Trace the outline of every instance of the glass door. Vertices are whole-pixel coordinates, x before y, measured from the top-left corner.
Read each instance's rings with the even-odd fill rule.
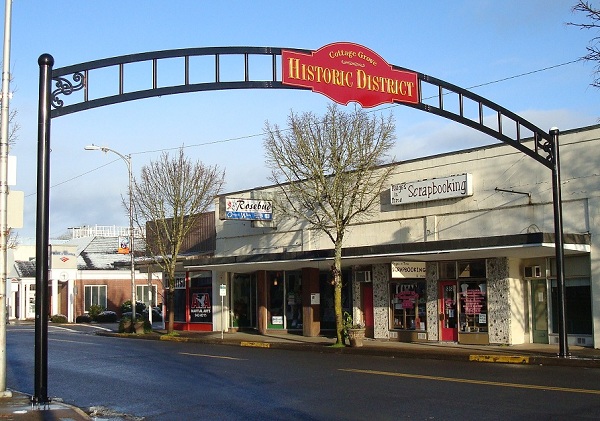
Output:
[[[231,287],[232,291],[232,306],[233,310],[232,319],[232,327],[240,329],[253,329],[257,327],[256,308],[256,278],[254,274],[234,274]]]
[[[439,307],[440,309],[440,323],[441,341],[452,341],[456,342],[458,339],[458,332],[457,285],[456,281],[445,281],[440,283],[440,296],[441,298]]]
[[[268,317],[267,324],[267,329],[284,329],[285,296],[284,298],[285,290],[283,272],[268,272],[267,277],[267,289],[268,293],[267,300],[267,313]]]
[[[547,294],[546,281],[545,280],[531,280],[531,286],[532,294],[531,292],[533,316],[533,343],[539,343],[548,344],[549,340],[548,331],[548,311]]]
[[[301,330],[303,327],[303,316],[302,295],[301,272],[294,271],[292,272],[285,272],[285,283],[286,305],[286,318],[285,322],[287,330]]]

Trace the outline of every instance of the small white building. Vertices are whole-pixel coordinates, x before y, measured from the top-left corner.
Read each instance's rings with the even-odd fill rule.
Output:
[[[123,253],[121,239],[129,236],[129,227],[105,226],[96,225],[72,228],[72,238],[68,240],[51,240],[51,256],[48,291],[50,315],[63,314],[69,322],[74,322],[78,316],[88,313],[90,306],[97,305],[120,315],[120,307],[123,302],[131,300],[132,281],[129,250]],[[35,318],[36,282],[35,245],[19,245],[9,251],[9,277],[10,281],[8,301],[9,319],[27,320]],[[156,306],[158,302],[162,302],[159,293],[162,289],[162,275],[143,273],[136,269],[135,273],[136,301],[141,301],[148,305]],[[143,255],[145,246],[139,233],[135,233],[138,238],[139,255]]]

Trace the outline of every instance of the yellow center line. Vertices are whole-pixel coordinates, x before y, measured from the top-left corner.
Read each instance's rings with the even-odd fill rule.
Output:
[[[201,357],[210,358],[222,359],[235,360],[247,360],[245,359],[232,357],[226,356],[221,356],[205,354],[201,354],[191,353],[181,352],[180,355],[184,355]]]
[[[600,390],[561,387],[524,384],[487,381],[444,377],[414,374],[388,372],[372,370],[348,369],[340,369],[340,371],[367,374],[388,376],[429,380],[482,385],[506,387],[514,388],[529,389],[549,391],[555,391],[573,393],[593,394],[600,395]]]

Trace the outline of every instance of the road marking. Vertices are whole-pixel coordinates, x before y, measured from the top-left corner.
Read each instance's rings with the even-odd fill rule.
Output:
[[[95,343],[85,342],[79,341],[67,340],[50,338],[47,340],[51,341],[64,342],[81,344],[92,345],[98,345]]]
[[[270,343],[262,342],[242,341],[240,342],[240,346],[245,347],[251,347],[266,348],[270,348]]]
[[[50,329],[59,330],[65,331],[71,333],[78,333],[78,331],[73,329],[59,326],[48,326],[48,330],[50,331]],[[29,332],[35,330],[34,326],[30,327],[29,327],[9,329],[6,331],[12,332],[21,331],[25,331]]]
[[[96,329],[106,331],[112,331],[112,329],[101,326],[92,325],[86,324],[81,324],[80,326],[92,329]]]
[[[221,359],[236,360],[241,360],[239,361],[246,360],[246,359],[239,358],[226,356],[211,355],[207,354],[203,354],[189,353],[182,352],[179,354],[184,355],[211,358]]]
[[[435,376],[388,372],[371,370],[349,369],[339,369],[342,371],[357,373],[387,376],[409,378],[429,380],[483,385],[538,390],[590,394],[600,395],[600,390],[547,386],[499,382],[456,378],[452,378]]]
[[[51,327],[52,329],[61,330],[67,331],[72,333],[76,333],[78,331],[69,328],[58,326],[48,326],[49,330]]]

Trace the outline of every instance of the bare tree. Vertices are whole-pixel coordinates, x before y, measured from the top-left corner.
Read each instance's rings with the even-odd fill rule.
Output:
[[[584,13],[588,21],[584,23],[577,23],[569,22],[568,25],[579,27],[581,29],[589,29],[596,30],[597,34],[600,27],[600,9],[595,8],[589,1],[579,0],[576,5],[571,9],[575,12]],[[591,39],[587,48],[587,54],[581,59],[596,63],[594,73],[594,79],[591,85],[600,89],[600,35],[597,35]]]
[[[309,228],[325,234],[334,244],[334,263],[332,267],[332,277],[334,288],[334,304],[336,324],[337,345],[343,346],[342,292],[341,260],[344,237],[351,224],[365,218],[376,209],[381,191],[383,190],[392,170],[390,166],[374,168],[383,164],[395,140],[395,125],[392,117],[369,116],[360,109],[346,114],[335,105],[330,105],[322,118],[309,112],[299,115],[292,112],[288,118],[288,128],[283,130],[266,122],[264,147],[266,151],[266,163],[271,171],[271,179],[278,187],[281,195],[275,196],[276,210],[290,217],[308,222]]]
[[[220,193],[223,186],[225,173],[216,166],[206,166],[200,161],[193,162],[185,156],[181,147],[177,156],[172,157],[166,152],[161,155],[160,159],[143,167],[141,171],[140,180],[133,180],[132,195],[135,221],[139,227],[146,226],[146,247],[151,257],[166,275],[167,284],[168,333],[173,333],[174,313],[175,272],[178,257],[185,239],[191,231],[197,228],[202,213],[206,211],[213,205],[214,197]]]

